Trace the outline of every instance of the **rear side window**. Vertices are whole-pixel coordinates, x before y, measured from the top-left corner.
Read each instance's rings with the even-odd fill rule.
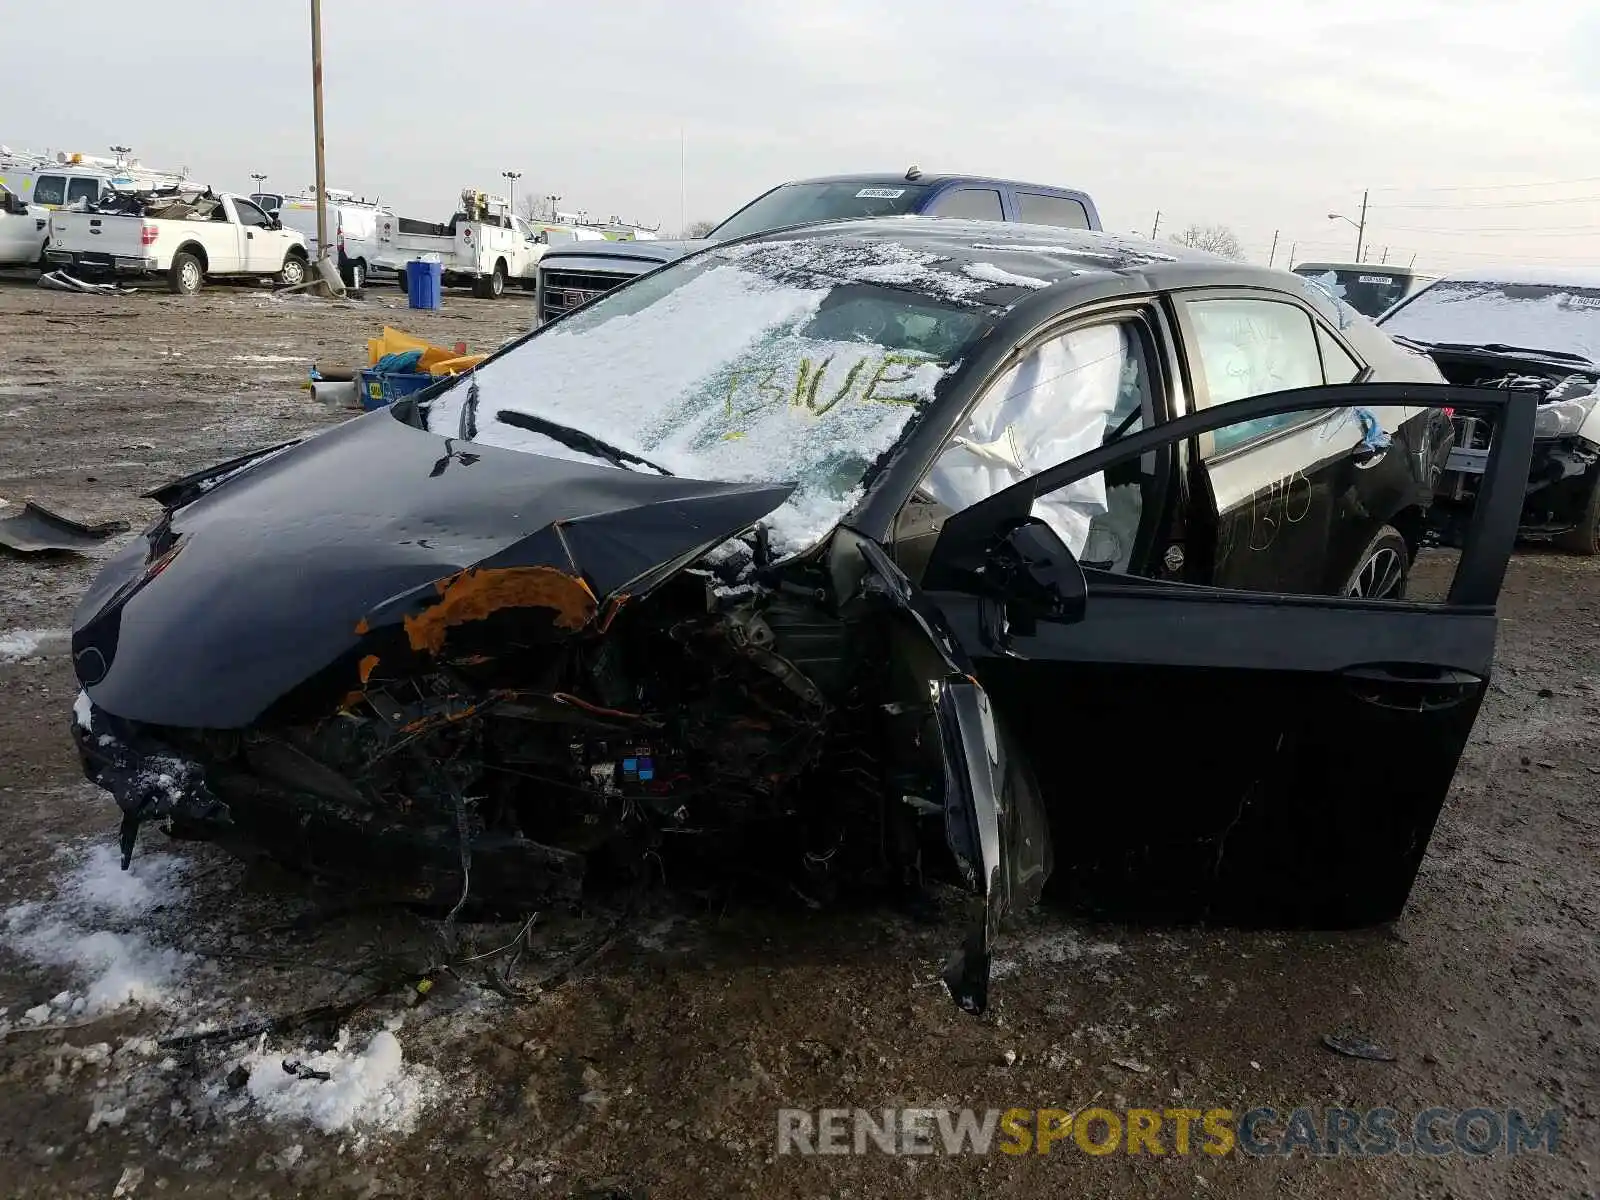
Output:
[[[100,181],[96,179],[74,178],[69,181],[67,193],[67,203],[73,203],[82,200],[92,203],[98,199],[100,191]]]
[[[943,217],[999,221],[1004,219],[1001,198],[999,190],[987,189],[963,188],[944,193],[936,198],[928,211],[930,215]]]
[[[34,203],[44,205],[61,205],[66,203],[66,180],[64,176],[46,175],[40,177],[36,182],[33,198]]]
[[[1033,224],[1080,229],[1090,229],[1087,211],[1081,202],[1067,197],[1019,191],[1017,197],[1020,222]]]

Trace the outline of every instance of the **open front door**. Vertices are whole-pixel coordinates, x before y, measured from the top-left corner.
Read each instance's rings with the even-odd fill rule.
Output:
[[[1273,926],[1352,927],[1394,919],[1403,908],[1487,685],[1495,642],[1495,603],[1513,544],[1531,450],[1533,407],[1530,397],[1502,391],[1409,384],[1362,384],[1275,393],[1218,406],[1112,442],[981,501],[946,520],[923,580],[924,590],[1037,779],[1054,837],[1055,883],[1077,904],[1104,915]],[[1023,529],[1058,580],[1080,549],[1045,530],[1051,507],[1037,500],[1161,448],[1173,474],[1146,501],[1164,505],[1150,577],[1086,570],[1081,602],[1053,609],[1013,587],[1015,572],[1000,571]],[[1448,445],[1449,416],[1458,410],[1484,415],[1496,424],[1483,487],[1460,553],[1433,546],[1428,479]],[[1286,533],[1313,511],[1326,523],[1325,561],[1305,565],[1305,540]],[[1402,585],[1381,599],[1359,586],[1377,564],[1403,567]],[[1277,591],[1247,590],[1238,580],[1277,580]],[[1240,555],[1263,555],[1261,570],[1240,571]],[[1236,533],[1242,520],[1262,535],[1240,545]]]

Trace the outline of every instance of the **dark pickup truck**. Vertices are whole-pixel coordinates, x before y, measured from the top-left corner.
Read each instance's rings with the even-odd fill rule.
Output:
[[[1103,228],[1093,200],[1083,191],[976,176],[925,174],[914,167],[901,175],[877,174],[844,175],[789,182],[770,189],[725,220],[702,239],[583,242],[551,248],[540,261],[537,273],[537,324],[554,319],[625,282],[715,241],[724,241],[774,229],[820,221],[914,215],[1017,222],[1097,231]]]

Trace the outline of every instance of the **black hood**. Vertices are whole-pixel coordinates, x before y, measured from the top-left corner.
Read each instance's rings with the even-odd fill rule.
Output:
[[[186,727],[237,728],[253,722],[275,701],[358,644],[365,629],[397,624],[444,593],[440,582],[468,568],[550,567],[579,581],[599,603],[622,591],[646,591],[708,548],[748,527],[787,500],[793,485],[719,483],[638,473],[468,443],[424,432],[384,409],[268,455],[197,494],[194,486],[156,493],[179,507],[105,566],[74,617],[73,648],[78,677],[100,708],[129,720]]]

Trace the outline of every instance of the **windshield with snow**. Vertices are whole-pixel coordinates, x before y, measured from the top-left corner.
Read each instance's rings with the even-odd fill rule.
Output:
[[[1381,324],[1386,333],[1433,345],[1449,343],[1471,346],[1493,344],[1572,355],[1600,364],[1600,287],[1459,280],[1440,280],[1423,291]]]
[[[983,263],[960,266],[899,244],[839,237],[724,247],[664,269],[555,322],[432,400],[424,419],[432,432],[539,454],[726,482],[793,481],[798,490],[768,521],[774,548],[783,554],[803,549],[828,531],[860,497],[867,473],[933,398],[935,387],[1003,311],[974,298],[998,286]]]
[[[927,191],[926,185],[904,182],[874,184],[857,182],[795,183],[783,185],[756,200],[713,230],[709,236],[721,242],[802,223],[910,214]]]

